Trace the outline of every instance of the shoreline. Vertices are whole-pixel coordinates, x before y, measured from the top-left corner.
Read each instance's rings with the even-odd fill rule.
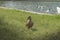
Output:
[[[35,14],[39,14],[46,15],[52,15],[54,14],[45,13],[41,13],[32,11],[22,10],[14,8],[2,7],[0,7],[1,8],[5,9],[9,9],[13,10],[13,9],[21,11],[28,12]]]

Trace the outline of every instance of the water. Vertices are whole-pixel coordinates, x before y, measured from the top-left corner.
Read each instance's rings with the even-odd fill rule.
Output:
[[[14,8],[22,10],[33,11],[43,13],[55,13],[53,14],[58,13],[60,13],[60,12],[58,12],[60,9],[58,11],[57,7],[60,8],[60,2],[34,2],[30,1],[32,2],[28,1],[0,1],[0,6],[3,7]]]

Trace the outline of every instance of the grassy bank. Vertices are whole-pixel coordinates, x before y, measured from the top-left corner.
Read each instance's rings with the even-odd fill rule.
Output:
[[[4,9],[0,8],[0,40],[60,40],[59,36],[60,38],[60,15],[42,15],[34,14],[27,12],[26,12],[15,10]],[[26,22],[26,18],[30,15],[32,16],[33,23],[34,21],[34,27],[33,25],[32,29],[27,29],[26,25],[25,27]]]

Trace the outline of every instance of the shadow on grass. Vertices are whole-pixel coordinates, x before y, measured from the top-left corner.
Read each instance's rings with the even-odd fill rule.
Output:
[[[0,40],[24,40],[25,38],[25,33],[18,30],[18,27],[13,24],[10,24],[3,19],[5,18],[0,18]]]
[[[49,40],[60,40],[60,32],[56,32],[58,33],[54,35],[53,33],[49,38]]]
[[[15,38],[18,38],[17,34],[14,32],[13,31],[15,30],[11,30],[2,25],[0,25],[0,40],[18,40]]]
[[[60,40],[60,32],[56,32],[58,33],[54,33],[44,36],[46,37],[42,39],[47,40]]]
[[[0,25],[5,25],[6,23],[4,19],[4,15],[3,17],[0,17]]]
[[[34,28],[30,29],[33,31],[37,31],[38,30]]]

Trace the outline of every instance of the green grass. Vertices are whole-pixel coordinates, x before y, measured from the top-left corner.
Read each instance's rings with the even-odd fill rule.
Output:
[[[16,10],[12,9],[14,10],[4,9],[0,8],[0,40],[60,40],[59,36],[60,38],[60,15],[53,15],[55,14],[51,15],[42,15],[34,14],[27,12],[20,11]],[[32,17],[33,23],[34,21],[34,27],[33,25],[32,29],[27,29],[26,25],[25,27],[26,23],[26,19],[30,14]]]

